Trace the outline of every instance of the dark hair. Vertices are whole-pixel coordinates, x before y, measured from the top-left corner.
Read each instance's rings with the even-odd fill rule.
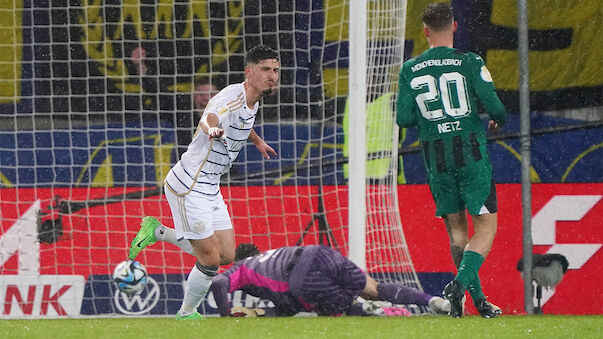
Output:
[[[264,60],[270,59],[279,60],[279,56],[277,52],[273,49],[267,46],[263,45],[255,46],[248,51],[246,57],[246,64],[252,63],[256,64]]]
[[[211,85],[211,82],[209,78],[204,76],[202,77],[198,77],[200,78],[195,79],[194,83],[194,87],[196,87],[202,85]]]
[[[234,261],[236,262],[245,258],[253,256],[260,253],[260,252],[256,245],[249,243],[242,243],[237,246],[235,250],[235,256]]]
[[[452,8],[449,3],[439,2],[437,3],[432,3],[427,6],[422,17],[422,21],[433,31],[441,31],[449,27],[454,21],[454,17],[453,13]]]

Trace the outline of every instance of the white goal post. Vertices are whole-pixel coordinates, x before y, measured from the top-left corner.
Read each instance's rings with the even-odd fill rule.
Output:
[[[349,176],[349,192],[348,201],[349,208],[348,212],[349,218],[349,258],[362,268],[366,269],[366,223],[367,219],[366,178],[366,104],[367,90],[366,86],[367,68],[367,37],[368,33],[367,16],[367,0],[358,0],[350,3],[350,21],[354,25],[349,25],[350,31],[350,50],[355,52],[350,53],[349,70],[349,107],[350,118],[349,122],[350,128],[349,132],[350,138],[349,166],[351,170]]]
[[[370,272],[373,268],[389,266],[394,273],[385,277],[393,280],[404,281],[421,289],[404,237],[397,199],[398,139],[398,128],[395,122],[395,102],[398,74],[403,62],[406,10],[406,1],[384,0],[359,0],[350,2],[350,36],[350,52],[349,79],[350,137],[349,150],[349,257],[361,267],[368,267]]]

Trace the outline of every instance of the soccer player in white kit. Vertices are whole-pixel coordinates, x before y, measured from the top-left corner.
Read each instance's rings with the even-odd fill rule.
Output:
[[[220,177],[228,171],[248,139],[253,142],[266,159],[270,158],[269,154],[277,155],[274,149],[265,143],[252,129],[261,98],[275,93],[278,82],[280,65],[278,53],[269,47],[261,45],[250,49],[246,55],[245,82],[227,86],[208,102],[192,141],[178,163],[172,167],[165,180],[165,194],[171,210],[176,232],[165,232],[165,227],[154,217],[145,217],[141,224],[141,228],[131,244],[129,258],[134,259],[143,248],[158,241],[167,241],[175,244],[186,251],[191,247],[197,260],[188,277],[183,303],[177,315],[177,319],[198,319],[202,317],[197,311],[197,307],[205,297],[210,287],[212,279],[217,273],[219,266],[231,263],[234,258],[235,243],[232,223],[220,189]],[[177,239],[163,239],[169,234]]]

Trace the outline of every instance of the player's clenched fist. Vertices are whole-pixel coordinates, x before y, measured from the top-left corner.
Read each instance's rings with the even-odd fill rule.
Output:
[[[219,139],[223,136],[224,132],[224,130],[220,128],[216,127],[210,127],[208,131],[209,139]]]

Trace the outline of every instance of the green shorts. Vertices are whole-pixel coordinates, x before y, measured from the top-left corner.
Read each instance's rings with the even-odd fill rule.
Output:
[[[478,215],[497,212],[497,203],[495,185],[492,174],[492,165],[487,161],[480,161],[480,162],[447,172],[439,173],[427,173],[428,181],[436,206],[436,216],[442,216],[448,214],[455,213],[467,209],[470,215]]]

